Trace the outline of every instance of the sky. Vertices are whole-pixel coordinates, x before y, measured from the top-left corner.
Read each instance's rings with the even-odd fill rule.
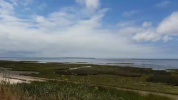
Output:
[[[0,57],[85,57],[108,58],[178,58],[178,0],[0,0]]]

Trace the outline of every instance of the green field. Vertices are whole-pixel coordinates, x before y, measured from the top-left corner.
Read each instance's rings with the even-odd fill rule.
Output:
[[[0,67],[11,68],[11,70],[22,71],[32,71],[39,72],[39,74],[30,74],[30,76],[45,78],[49,81],[45,82],[33,82],[30,84],[23,83],[12,85],[1,85],[1,87],[6,87],[14,91],[18,90],[17,94],[20,95],[24,94],[34,98],[38,100],[39,99],[45,100],[45,98],[51,98],[51,100],[172,100],[166,97],[150,94],[141,94],[134,91],[130,91],[118,89],[119,88],[134,90],[138,90],[149,91],[156,93],[164,93],[174,95],[178,95],[178,71],[176,70],[165,71],[153,70],[149,68],[139,68],[116,66],[101,65],[85,64],[77,64],[55,63],[44,63],[13,61],[0,61]],[[44,94],[46,96],[43,98]]]

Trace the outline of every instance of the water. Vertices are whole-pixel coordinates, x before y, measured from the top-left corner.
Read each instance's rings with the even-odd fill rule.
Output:
[[[148,68],[152,68],[156,70],[174,69],[178,69],[178,59],[106,59],[90,58],[76,58],[64,57],[46,58],[48,57],[40,58],[27,58],[17,57],[19,58],[13,57],[14,58],[10,57],[12,58],[0,58],[0,60],[5,60],[22,61],[37,61],[41,63],[51,62],[74,63],[87,63],[94,64],[107,65],[105,64],[110,65],[119,65],[126,66],[137,67]]]

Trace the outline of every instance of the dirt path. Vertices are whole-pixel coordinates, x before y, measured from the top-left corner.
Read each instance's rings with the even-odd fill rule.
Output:
[[[152,94],[162,96],[164,96],[175,99],[176,100],[178,100],[178,95],[169,94],[156,92],[147,91],[141,90],[135,90],[131,89],[119,88],[117,86],[117,89],[121,90],[130,91],[137,92],[143,95],[147,95]]]

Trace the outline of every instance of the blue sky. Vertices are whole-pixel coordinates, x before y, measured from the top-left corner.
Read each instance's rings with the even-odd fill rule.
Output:
[[[0,0],[0,56],[3,57],[82,57],[127,58],[178,58],[178,13],[178,0]]]

